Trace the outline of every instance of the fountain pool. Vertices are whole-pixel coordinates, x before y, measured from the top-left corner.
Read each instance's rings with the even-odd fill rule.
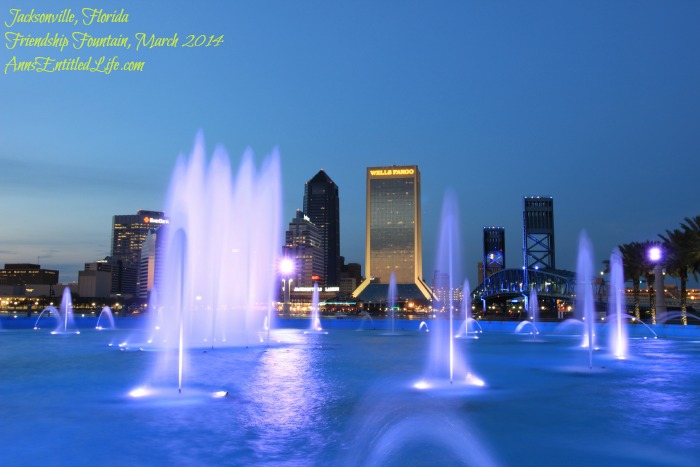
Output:
[[[616,359],[603,347],[595,353],[593,369],[589,371],[587,349],[580,348],[580,334],[563,335],[553,323],[541,323],[539,341],[512,333],[515,323],[481,322],[484,331],[480,339],[455,340],[456,352],[468,352],[470,364],[488,386],[435,391],[414,389],[428,356],[430,333],[418,332],[417,321],[395,321],[401,339],[385,339],[389,320],[375,320],[376,330],[363,330],[363,319],[324,320],[323,327],[329,334],[305,333],[308,320],[279,320],[268,347],[187,350],[193,365],[181,397],[174,394],[139,399],[127,395],[145,379],[160,351],[139,351],[117,343],[143,340],[144,326],[140,319],[117,318],[115,331],[96,331],[94,321],[75,319],[82,334],[51,335],[49,330],[20,329],[23,319],[4,320],[0,339],[0,457],[6,465],[290,465],[625,465],[692,466],[700,459],[700,396],[700,327],[688,326],[682,330],[686,337],[664,337],[680,333],[675,326],[655,326],[660,339],[645,339],[648,329],[631,325],[627,360]],[[217,389],[228,391],[228,397],[210,397]],[[605,324],[598,329],[601,336],[607,332]]]

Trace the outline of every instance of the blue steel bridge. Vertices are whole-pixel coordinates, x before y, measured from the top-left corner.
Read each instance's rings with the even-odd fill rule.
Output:
[[[569,271],[552,269],[503,269],[489,277],[471,292],[472,302],[476,305],[485,301],[487,307],[492,304],[503,303],[528,296],[533,288],[537,293],[539,301],[549,301],[553,303],[560,301],[572,302],[575,294],[575,274]],[[596,295],[599,290],[595,290]]]

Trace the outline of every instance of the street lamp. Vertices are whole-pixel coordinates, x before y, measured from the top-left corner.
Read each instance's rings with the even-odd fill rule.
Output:
[[[291,258],[285,257],[280,261],[279,266],[279,270],[281,274],[283,287],[283,313],[289,313],[290,309],[291,285],[293,281],[292,277],[291,277],[294,272],[295,267],[294,262]]]
[[[658,245],[652,245],[647,252],[647,259],[654,265],[653,269],[654,279],[653,283],[649,283],[650,291],[650,307],[652,318],[652,324],[657,324],[657,316],[665,315],[664,290],[662,267],[663,249]]]
[[[661,260],[662,256],[662,251],[660,247],[661,246],[653,246],[648,250],[647,255],[649,260],[653,263],[657,263]]]

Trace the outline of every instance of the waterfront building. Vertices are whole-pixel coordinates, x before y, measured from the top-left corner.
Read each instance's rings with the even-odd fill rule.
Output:
[[[345,263],[345,258],[341,256],[341,263],[339,284],[340,290],[340,294],[350,296],[355,289],[361,284],[363,280],[361,272],[361,265],[358,263]]]
[[[289,223],[289,227],[285,234],[285,244],[283,248],[283,256],[292,260],[294,264],[294,268],[290,276],[295,287],[313,287],[314,283],[318,283],[320,287],[324,287],[324,256],[322,250],[322,237],[319,228],[301,210],[297,210],[294,219]]]
[[[84,297],[105,298],[109,296],[111,290],[112,280],[112,264],[106,259],[90,263],[85,263],[84,270],[78,272],[78,293],[80,297]]]
[[[58,270],[46,269],[42,269],[39,264],[23,263],[6,263],[4,269],[0,269],[0,285],[5,286],[16,286],[25,287],[30,284],[39,285],[56,285],[58,282],[59,274]]]
[[[135,295],[137,291],[138,272],[141,261],[141,248],[148,234],[169,223],[163,212],[140,210],[134,215],[113,215],[112,239],[111,244],[111,260],[113,267],[112,286],[111,293],[117,295]]]
[[[399,298],[431,300],[431,292],[422,277],[422,244],[420,190],[420,175],[417,165],[407,166],[368,167],[366,177],[366,243],[365,264],[366,278],[360,286],[353,292],[353,296],[363,301],[386,301],[391,274],[395,275]]]
[[[339,210],[339,196],[338,187],[324,171],[320,170],[316,175],[306,182],[304,191],[303,212],[318,229],[321,239],[320,251],[322,255],[323,269],[320,282],[329,286],[335,286],[339,284],[341,264],[340,259],[340,233]]]
[[[39,264],[25,263],[6,263],[4,269],[0,269],[0,295],[15,296],[54,296],[58,287],[59,270],[43,269]]]
[[[161,226],[158,230],[150,231],[142,244],[140,262],[138,271],[137,294],[138,298],[143,299],[147,299],[149,295],[158,282],[161,276],[161,272],[163,253],[164,233],[168,226]]]

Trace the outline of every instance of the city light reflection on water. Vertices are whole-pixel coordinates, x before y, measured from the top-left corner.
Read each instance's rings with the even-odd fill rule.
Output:
[[[282,455],[291,451],[301,453],[323,448],[324,438],[331,431],[326,426],[324,411],[332,400],[332,392],[327,386],[328,379],[324,377],[319,355],[322,351],[310,348],[288,348],[271,348],[262,354],[247,383],[240,390],[252,396],[254,404],[247,410],[248,419],[244,422],[247,428],[257,434],[250,441],[257,451]]]
[[[627,410],[622,412],[621,423],[636,427],[642,431],[663,432],[673,437],[675,442],[689,448],[695,447],[700,437],[700,427],[696,424],[688,424],[687,414],[700,408],[700,399],[695,391],[688,391],[698,383],[698,354],[693,359],[693,353],[698,350],[693,342],[660,339],[649,342],[646,346],[640,347],[637,362],[641,371],[629,374],[624,386],[620,388],[621,396],[626,402]]]

